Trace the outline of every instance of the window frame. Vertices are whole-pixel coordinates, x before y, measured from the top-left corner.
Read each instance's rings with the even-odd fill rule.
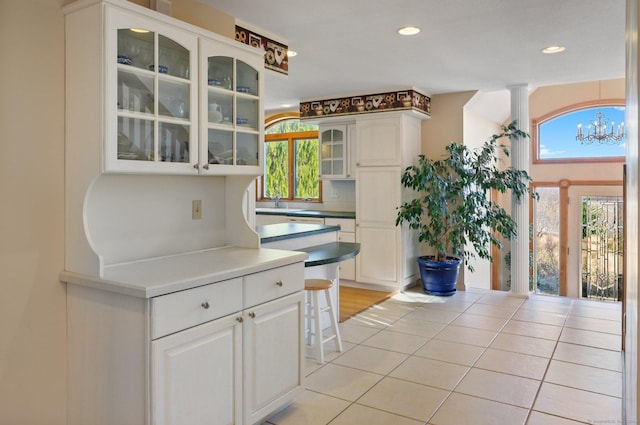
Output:
[[[608,100],[600,100],[584,102],[567,106],[551,112],[531,121],[531,130],[532,164],[566,164],[605,163],[625,163],[625,156],[597,157],[563,158],[540,158],[540,142],[539,137],[540,133],[539,126],[546,122],[564,115],[586,109],[601,107],[626,107],[625,100],[615,99]]]
[[[295,153],[295,141],[300,140],[317,139],[319,144],[319,131],[314,131],[294,132],[290,133],[268,134],[264,134],[264,144],[279,141],[287,141],[290,155],[288,155],[289,197],[282,197],[281,200],[291,202],[322,203],[323,199],[322,180],[318,178],[319,190],[319,194],[318,198],[311,199],[294,197],[295,191]],[[265,120],[265,130],[269,127],[285,120],[296,119],[300,118],[300,113],[285,113],[271,116]],[[264,174],[257,179],[256,190],[256,200],[261,202],[270,201],[273,199],[267,196],[263,193],[264,183]]]

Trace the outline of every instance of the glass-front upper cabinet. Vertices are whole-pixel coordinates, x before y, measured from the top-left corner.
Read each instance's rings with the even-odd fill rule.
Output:
[[[326,179],[345,178],[347,164],[346,160],[347,150],[347,125],[332,125],[328,127],[323,127],[322,124],[319,128],[320,156],[320,174],[321,178]]]
[[[160,22],[108,8],[107,21],[110,35],[107,39],[107,87],[107,129],[105,171],[122,172],[197,173],[198,156],[197,101],[197,36]]]
[[[206,172],[218,174],[260,174],[262,159],[261,138],[263,123],[263,113],[260,100],[262,87],[262,73],[263,61],[262,56],[250,55],[241,50],[235,50],[210,40],[201,40],[200,50],[201,54],[200,72],[206,82],[201,93],[201,121],[207,125],[201,125],[202,131],[200,138],[200,162]]]

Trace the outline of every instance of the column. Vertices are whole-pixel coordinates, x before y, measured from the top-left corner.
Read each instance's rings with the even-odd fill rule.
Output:
[[[510,295],[529,297],[530,293],[529,288],[529,196],[523,196],[519,201],[512,197],[512,216],[516,223],[518,234],[511,240],[511,284]],[[529,111],[528,86],[524,84],[510,87],[511,101],[511,119],[516,121],[517,128],[529,134]],[[511,165],[517,169],[529,171],[529,162],[530,142],[528,138],[519,138],[511,140]]]

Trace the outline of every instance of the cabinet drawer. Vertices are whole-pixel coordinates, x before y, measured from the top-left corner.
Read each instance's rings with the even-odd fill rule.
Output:
[[[339,225],[341,228],[341,232],[355,232],[355,219],[347,219],[329,218],[325,218],[325,224],[330,225]]]
[[[244,308],[251,307],[304,289],[304,264],[303,262],[268,270],[258,273],[248,275],[244,277]]]
[[[233,279],[187,290],[156,297],[151,300],[151,325],[152,339],[154,339],[242,310],[242,278]]]

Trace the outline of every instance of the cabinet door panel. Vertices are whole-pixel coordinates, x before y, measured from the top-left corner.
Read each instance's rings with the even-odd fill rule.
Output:
[[[399,234],[397,229],[393,228],[359,226],[357,230],[357,239],[361,245],[361,250],[356,263],[357,282],[375,283],[391,285],[397,285],[399,263],[397,257],[399,251],[398,236]]]
[[[392,119],[361,120],[357,121],[357,128],[356,132],[357,142],[357,152],[358,158],[357,162],[359,167],[368,166],[384,166],[401,165],[401,124],[399,120],[391,118]]]
[[[156,340],[151,343],[152,367],[152,422],[156,425],[207,425],[212,423],[228,425],[241,423],[241,387],[242,355],[241,326],[234,316],[229,316]]]
[[[357,172],[357,184],[356,199],[357,223],[360,225],[371,224],[395,226],[395,220],[397,212],[396,208],[400,205],[400,192],[399,188],[401,176],[401,169],[398,167],[360,167]]]
[[[244,332],[245,376],[244,398],[245,406],[245,424],[252,424],[260,420],[291,399],[303,386],[303,355],[301,342],[303,337],[303,292],[296,294],[258,306],[245,312]]]

